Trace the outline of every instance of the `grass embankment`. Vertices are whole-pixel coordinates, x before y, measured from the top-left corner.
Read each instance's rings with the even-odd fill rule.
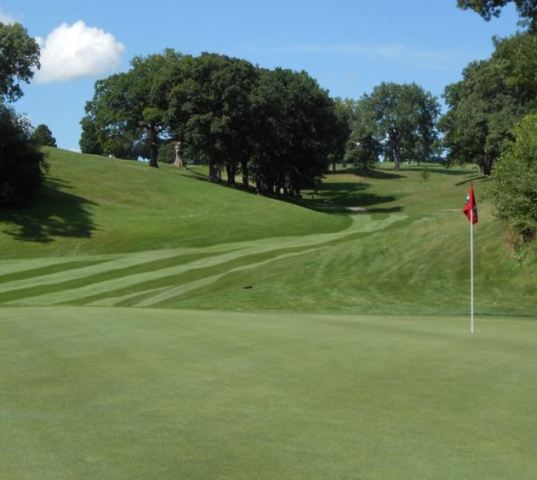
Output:
[[[84,155],[56,149],[47,149],[49,168],[48,179],[41,195],[32,207],[20,210],[0,209],[0,259],[51,256],[75,256],[86,253],[122,253],[175,247],[216,245],[241,240],[248,240],[285,235],[303,235],[341,230],[350,224],[349,218],[331,216],[301,209],[289,204],[196,180],[183,175],[176,169],[165,165],[160,169],[152,169],[138,162]]]
[[[58,307],[50,308],[0,308],[2,367],[1,430],[2,478],[31,479],[252,479],[439,479],[480,478],[504,480],[534,479],[537,474],[534,440],[537,434],[535,414],[537,322],[501,318],[481,322],[477,336],[468,336],[466,319],[443,317],[435,318],[282,314],[250,314],[114,308]]]

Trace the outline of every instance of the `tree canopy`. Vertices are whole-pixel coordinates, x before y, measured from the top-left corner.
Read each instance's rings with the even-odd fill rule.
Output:
[[[44,124],[40,124],[34,129],[32,133],[31,138],[36,145],[44,146],[57,147],[56,140],[53,136],[51,131],[49,127]]]
[[[31,140],[31,126],[25,118],[19,116],[11,109],[0,102],[0,204],[11,205],[26,202],[34,198],[43,180],[43,174],[44,158]]]
[[[39,151],[36,145],[31,139],[31,125],[27,119],[16,114],[14,110],[6,106],[4,102],[13,102],[20,98],[23,93],[19,82],[29,82],[33,75],[33,68],[39,68],[39,48],[34,39],[29,36],[21,24],[6,25],[0,22],[0,204],[15,204],[27,201],[34,197],[42,182],[43,174],[43,156]]]
[[[508,142],[494,173],[495,184],[494,189],[494,202],[497,209],[497,214],[524,242],[535,238],[537,234],[537,114],[532,114],[523,118],[521,122],[513,129],[513,140]]]
[[[86,113],[81,121],[82,131],[80,144],[82,152],[117,156],[133,160],[140,156],[149,157],[151,166],[158,167],[158,146],[170,136],[169,126],[166,119],[168,94],[173,74],[181,55],[170,49],[161,54],[157,54],[144,57],[135,57],[131,63],[131,68],[128,72],[114,75],[96,82],[93,99],[87,102],[85,109]]]
[[[457,0],[458,7],[464,9],[470,9],[476,12],[488,21],[492,18],[500,15],[503,8],[509,4],[514,4],[521,19],[521,24],[528,27],[532,31],[537,31],[537,0]]]
[[[358,137],[362,138],[362,151],[367,142],[372,149],[380,145],[383,154],[386,158],[394,161],[396,170],[400,168],[401,161],[426,160],[430,156],[437,137],[436,122],[440,109],[437,99],[431,94],[415,83],[407,84],[383,83],[373,89],[372,93],[361,98],[359,109],[359,120],[355,125],[354,130],[358,130],[362,133],[354,133],[354,138]]]
[[[33,68],[39,68],[39,56],[40,52],[39,47],[35,40],[29,36],[27,32],[22,25],[18,23],[10,25],[7,25],[0,22],[0,100],[12,102],[19,98],[23,95],[20,85],[20,81],[28,83],[33,76]]]
[[[534,73],[537,69],[537,35],[527,33],[495,41],[495,51],[490,59],[471,63],[464,71],[462,80],[446,87],[444,97],[449,108],[447,112],[441,120],[439,126],[444,135],[444,141],[448,151],[448,158],[455,162],[473,162],[478,164],[483,174],[489,175],[495,162],[501,154],[503,142],[511,136],[511,130],[515,123],[525,115],[537,109],[537,79]]]
[[[130,71],[96,82],[93,99],[87,103],[82,125],[81,150],[86,153],[110,154],[126,158],[149,155],[153,166],[157,165],[158,145],[171,141],[181,141],[184,155],[208,164],[211,180],[219,182],[225,169],[228,184],[235,184],[236,175],[242,173],[242,182],[247,188],[253,180],[260,192],[298,195],[301,189],[312,185],[325,172],[329,155],[341,157],[348,133],[346,119],[338,116],[334,102],[307,73],[281,69],[271,70],[262,69],[244,60],[216,54],[204,53],[196,57],[182,55],[168,49],[164,54],[134,58]]]

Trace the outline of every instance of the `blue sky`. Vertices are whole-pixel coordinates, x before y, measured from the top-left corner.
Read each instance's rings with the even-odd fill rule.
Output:
[[[92,97],[94,80],[128,69],[132,56],[161,52],[168,46],[189,55],[209,51],[245,58],[264,67],[283,67],[306,71],[334,96],[358,98],[383,81],[416,82],[439,97],[446,85],[460,79],[462,70],[472,60],[487,58],[492,51],[492,35],[505,36],[516,32],[517,16],[512,8],[507,8],[499,19],[487,23],[474,13],[457,9],[455,0],[391,0],[273,1],[260,3],[241,0],[187,2],[168,0],[153,2],[134,0],[128,1],[0,0],[0,21],[20,21],[32,36],[39,37],[42,48],[42,70],[31,84],[24,88],[25,96],[15,104],[17,110],[28,115],[34,125],[45,123],[50,127],[60,147],[77,150],[80,133],[79,121],[83,115],[85,102]]]

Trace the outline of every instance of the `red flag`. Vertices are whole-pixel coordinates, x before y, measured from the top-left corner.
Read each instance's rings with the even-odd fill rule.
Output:
[[[466,199],[465,205],[463,209],[463,213],[467,216],[468,220],[472,222],[472,224],[476,224],[478,221],[477,205],[474,194],[473,185],[471,183],[469,193]]]

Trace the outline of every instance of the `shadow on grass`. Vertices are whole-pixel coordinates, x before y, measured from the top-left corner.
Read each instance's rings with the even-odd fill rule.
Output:
[[[374,208],[368,207],[395,201],[396,197],[392,195],[383,196],[365,192],[371,186],[367,182],[350,182],[323,183],[316,193],[305,190],[302,194],[302,198],[290,197],[274,194],[263,194],[265,197],[325,213],[339,214],[376,213],[389,213],[402,211],[402,207],[397,206],[385,208],[378,207]],[[206,174],[192,170],[181,173],[185,176],[225,187],[237,189],[254,195],[258,194],[254,186],[246,188],[240,183],[231,186],[225,182],[212,182]],[[406,177],[398,174],[370,168],[367,172],[367,177],[373,179],[400,179]],[[358,172],[357,176],[366,177],[365,172]],[[346,173],[346,170],[339,169],[336,174]],[[346,169],[351,173],[356,173],[356,169]]]
[[[384,209],[377,205],[394,201],[398,198],[392,195],[381,195],[365,192],[371,186],[367,183],[340,182],[342,183],[327,183],[323,184],[316,194],[309,192],[304,194],[302,199],[297,202],[302,206],[311,209],[328,213],[355,213],[398,212],[403,209],[397,206]],[[353,208],[361,209],[353,212]],[[369,208],[373,206],[377,208]]]
[[[49,177],[43,186],[38,196],[32,204],[16,208],[0,208],[0,221],[14,225],[5,232],[17,240],[32,242],[45,243],[52,242],[55,237],[90,238],[95,227],[88,208],[96,204],[82,197],[63,191],[71,188],[67,183]]]
[[[330,176],[341,174],[354,174],[357,176],[374,179],[400,179],[406,177],[397,173],[384,170],[371,168],[367,170],[359,169],[349,167],[347,168],[338,169],[335,173],[334,171],[327,172],[327,175]]]

